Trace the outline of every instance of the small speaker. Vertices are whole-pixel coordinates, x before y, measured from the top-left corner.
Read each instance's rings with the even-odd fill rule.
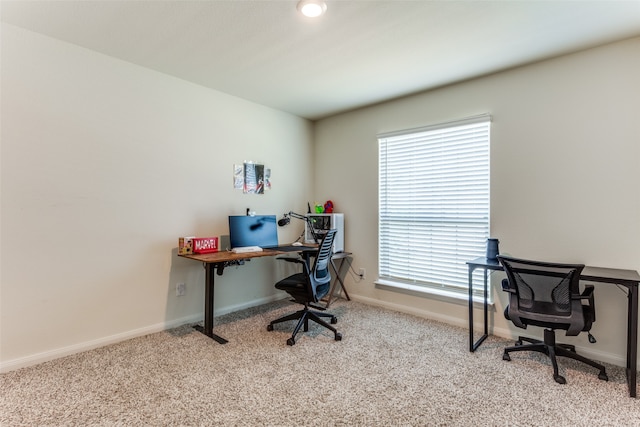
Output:
[[[497,261],[497,256],[499,253],[499,240],[494,238],[490,238],[488,239],[487,240],[487,247],[486,258],[489,260],[493,261]]]

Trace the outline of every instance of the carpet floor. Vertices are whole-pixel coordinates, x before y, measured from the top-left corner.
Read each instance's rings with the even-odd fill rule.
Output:
[[[514,354],[510,363],[502,360],[502,348],[513,343],[490,336],[475,354],[468,351],[468,333],[465,329],[364,304],[339,300],[331,308],[344,339],[335,342],[332,333],[314,325],[291,346],[285,345],[294,323],[279,324],[269,333],[266,326],[270,321],[299,307],[284,300],[216,318],[216,333],[229,339],[229,344],[220,345],[187,326],[138,338],[0,375],[0,426],[479,426],[640,426],[640,400],[629,398],[623,368],[607,365],[609,382],[598,380],[596,370],[561,357],[560,368],[568,383],[563,386],[554,382],[549,361],[542,355],[526,353]]]

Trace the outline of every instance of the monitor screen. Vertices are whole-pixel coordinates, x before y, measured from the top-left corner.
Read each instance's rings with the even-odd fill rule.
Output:
[[[248,216],[244,215],[242,216],[229,216],[229,225],[230,245],[232,249],[234,248],[250,246],[258,246],[263,248],[278,247],[277,224],[275,215],[264,215]]]

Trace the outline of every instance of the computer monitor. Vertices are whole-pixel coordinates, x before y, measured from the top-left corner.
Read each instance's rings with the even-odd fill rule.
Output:
[[[272,248],[278,246],[277,223],[275,215],[259,215],[251,216],[243,215],[241,216],[229,216],[229,225],[230,245],[231,249],[240,247],[253,246],[258,246],[262,248]]]

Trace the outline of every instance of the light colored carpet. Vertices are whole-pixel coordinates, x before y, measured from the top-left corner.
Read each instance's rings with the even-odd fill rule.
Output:
[[[329,310],[339,316],[338,327],[344,339],[336,343],[331,333],[314,326],[292,348],[284,344],[294,324],[277,325],[273,332],[266,331],[268,322],[299,307],[285,300],[217,318],[216,332],[231,341],[221,346],[187,326],[147,336],[1,375],[0,380],[0,424],[4,426],[409,426],[640,426],[640,400],[629,398],[623,369],[607,365],[610,382],[597,380],[597,371],[561,358],[561,373],[567,378],[567,385],[555,384],[547,358],[527,354],[513,355],[511,363],[501,360],[502,348],[511,343],[491,336],[475,354],[468,351],[468,330],[342,299]]]

